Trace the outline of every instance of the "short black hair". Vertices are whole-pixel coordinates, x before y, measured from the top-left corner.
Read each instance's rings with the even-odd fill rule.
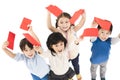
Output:
[[[110,33],[112,33],[113,27],[112,23],[110,26],[109,32],[110,30]],[[98,31],[99,30],[102,28],[99,24],[97,27]]]
[[[63,35],[59,32],[54,32],[49,35],[46,43],[48,48],[48,49],[52,52],[50,53],[55,52],[52,47],[52,45],[59,43],[60,41],[64,42],[64,46],[66,47],[67,41]],[[53,54],[52,53],[52,55],[53,55]]]
[[[20,42],[19,46],[21,50],[21,51],[25,50],[25,49],[26,44],[29,48],[33,49],[33,45],[25,38],[23,38]]]

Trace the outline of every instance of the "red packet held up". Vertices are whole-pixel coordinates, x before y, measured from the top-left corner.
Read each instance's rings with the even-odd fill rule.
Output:
[[[56,6],[52,5],[50,5],[47,7],[45,8],[48,9],[52,14],[53,12],[53,16],[54,14],[57,18],[63,11],[61,9]]]
[[[9,43],[9,45],[7,47],[13,50],[14,46],[15,34],[13,32],[9,32],[7,40]]]
[[[84,29],[84,31],[82,35],[80,36],[83,37],[87,37],[96,36],[94,37],[98,36],[98,29],[96,28],[88,28]]]
[[[31,35],[27,33],[23,33],[23,34],[28,41],[32,44],[34,45],[41,46],[39,42],[34,39]]]
[[[76,11],[70,20],[70,23],[73,24],[74,24],[77,19],[78,19],[80,15],[84,13],[84,9],[79,9],[81,10]]]
[[[20,26],[20,28],[27,31],[27,30],[30,28],[26,26],[29,24],[31,24],[32,20],[29,19],[24,17]]]
[[[94,17],[95,22],[100,25],[103,29],[108,30],[110,29],[111,23],[110,21],[101,19],[96,17]]]

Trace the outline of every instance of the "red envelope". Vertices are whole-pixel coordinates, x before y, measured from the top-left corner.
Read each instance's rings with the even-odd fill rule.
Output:
[[[96,36],[94,37],[98,36],[98,29],[96,28],[88,28],[84,29],[84,31],[81,37],[94,36]]]
[[[31,24],[32,20],[29,19],[24,17],[20,26],[20,28],[27,31],[27,30],[30,28],[26,26],[29,24]]]
[[[28,41],[32,44],[34,45],[41,46],[39,42],[34,39],[31,35],[27,33],[23,33],[23,34]]]
[[[111,22],[107,20],[99,19],[101,18],[94,17],[95,23],[96,21],[98,25],[99,24],[102,28],[106,30],[110,30]]]
[[[7,40],[9,43],[9,45],[7,47],[13,50],[14,46],[15,34],[14,33],[9,31],[8,37]]]
[[[57,17],[63,12],[61,9],[56,6],[52,5],[50,5],[47,7],[45,8],[48,9],[51,13]]]
[[[76,11],[70,20],[70,23],[73,24],[74,24],[77,19],[78,19],[80,15],[84,13],[84,9],[79,9],[81,10]]]

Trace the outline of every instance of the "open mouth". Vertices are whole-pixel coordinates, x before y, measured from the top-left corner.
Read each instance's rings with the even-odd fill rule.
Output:
[[[27,55],[30,57],[34,56],[33,55],[32,53],[31,55]]]
[[[62,52],[62,50],[57,51],[60,52]]]

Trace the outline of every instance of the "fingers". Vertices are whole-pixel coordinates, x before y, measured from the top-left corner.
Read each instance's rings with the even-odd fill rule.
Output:
[[[7,41],[5,41],[2,46],[3,50],[4,49],[9,45],[9,42]]]

